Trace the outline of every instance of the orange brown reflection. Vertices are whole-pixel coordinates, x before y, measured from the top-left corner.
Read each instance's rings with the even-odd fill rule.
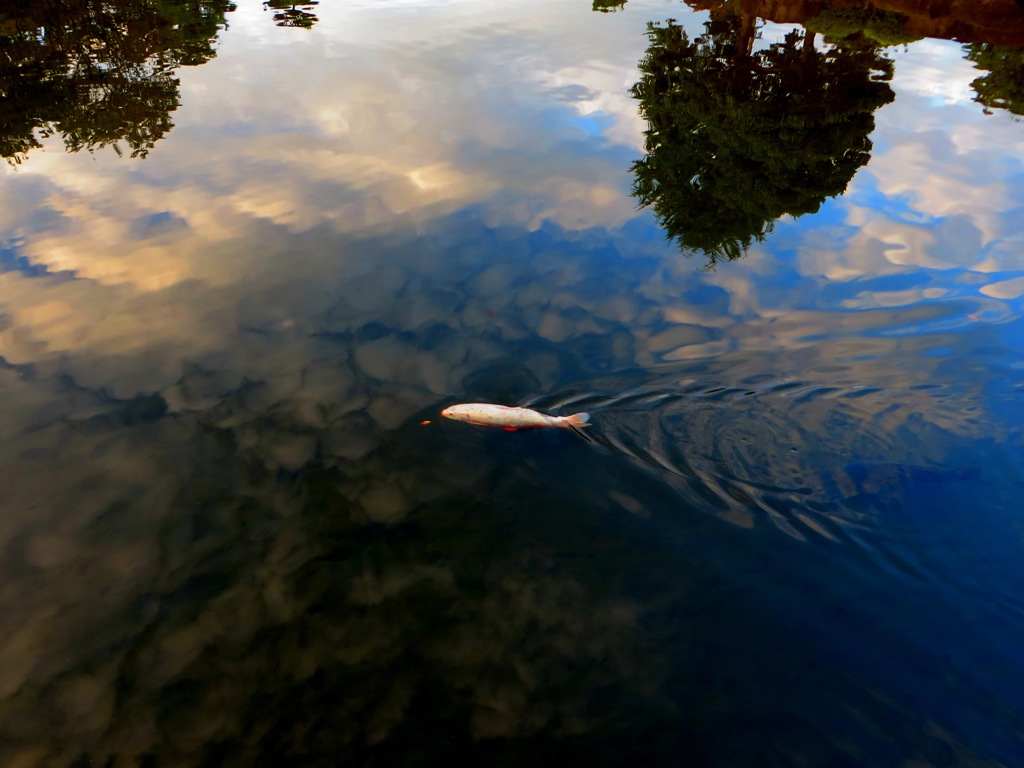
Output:
[[[1024,102],[1020,89],[1024,43],[1024,6],[1015,0],[983,0],[977,3],[966,0],[884,0],[873,2],[806,0],[779,3],[760,0],[688,0],[687,5],[722,16],[737,14],[749,26],[761,19],[778,23],[796,23],[804,26],[809,33],[821,33],[827,43],[840,44],[853,38],[870,46],[885,47],[903,44],[924,38],[956,41],[964,44],[967,58],[986,74],[971,82],[976,94],[975,100],[987,107],[1005,109],[1015,114],[1024,114]]]
[[[1024,11],[1016,0],[875,0],[867,3],[856,0],[788,0],[782,3],[771,0],[687,0],[687,5],[716,14],[732,13],[753,19],[758,18],[778,23],[797,23],[827,34],[826,27],[842,34],[858,33],[883,45],[906,42],[926,37],[971,43],[975,42],[1014,47],[1024,46]]]

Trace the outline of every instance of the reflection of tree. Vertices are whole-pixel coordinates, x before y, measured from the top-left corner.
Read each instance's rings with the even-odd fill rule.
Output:
[[[265,9],[269,8],[275,11],[274,16],[274,22],[278,26],[310,29],[318,20],[317,16],[309,10],[319,4],[319,0],[304,0],[304,2],[295,3],[288,0],[266,0],[263,4]]]
[[[39,138],[60,133],[69,152],[111,145],[120,154],[119,142],[126,142],[133,157],[144,156],[173,125],[169,115],[179,105],[178,82],[172,74],[179,65],[199,65],[215,57],[213,42],[232,6],[229,0],[78,0],[24,4],[13,0],[0,0],[0,153],[11,162],[21,162],[29,150],[40,146]]]
[[[894,99],[888,81],[893,64],[862,44],[842,43],[827,51],[815,50],[812,33],[790,32],[783,41],[754,52],[755,25],[752,17],[729,16],[708,21],[706,34],[691,42],[683,28],[673,22],[649,25],[650,46],[640,66],[642,76],[632,91],[649,126],[646,136],[647,156],[634,164],[634,193],[643,205],[653,206],[667,232],[686,250],[703,251],[713,264],[719,258],[735,259],[767,234],[778,217],[816,212],[825,199],[842,193],[857,169],[868,161],[874,110]]]
[[[872,43],[883,47],[904,44],[921,39],[921,35],[911,33],[906,30],[908,17],[900,13],[867,6],[843,6],[825,7],[816,15],[803,24],[809,31],[822,34],[828,43],[836,43],[855,36],[861,36]]]
[[[624,9],[627,0],[593,0],[592,10],[596,12],[609,13]]]
[[[975,100],[980,103],[988,110],[995,108],[1005,109],[1016,115],[1024,115],[1024,50],[983,43],[972,43],[967,50],[967,58],[975,64],[978,69],[987,70],[986,74],[974,80],[971,85],[977,93]]]

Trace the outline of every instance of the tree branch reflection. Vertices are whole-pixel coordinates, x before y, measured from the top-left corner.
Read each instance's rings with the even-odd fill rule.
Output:
[[[235,9],[230,0],[169,0],[142,2],[135,0],[79,0],[25,4],[11,0],[0,0],[0,152],[9,163],[20,164],[31,150],[41,147],[40,140],[60,134],[69,153],[111,146],[120,156],[124,143],[131,157],[144,157],[173,126],[170,115],[180,105],[176,68],[203,64],[216,56],[214,45],[219,31],[226,27],[225,14]]]
[[[814,32],[792,31],[782,41],[755,52],[756,18],[748,14],[717,17],[705,23],[705,34],[691,41],[684,28],[673,21],[648,25],[649,49],[640,66],[641,78],[631,90],[647,123],[646,157],[633,164],[635,195],[643,206],[652,206],[667,234],[685,251],[705,253],[709,265],[742,257],[750,246],[771,232],[774,221],[784,215],[798,216],[817,211],[824,199],[842,194],[856,171],[869,160],[874,111],[895,97],[889,86],[893,64],[858,38],[844,40],[827,50],[816,50]]]
[[[303,2],[295,3],[288,0],[266,0],[263,4],[265,10],[269,9],[274,11],[273,19],[276,26],[310,29],[317,23],[318,17],[310,10],[319,4],[319,0],[307,0]]]

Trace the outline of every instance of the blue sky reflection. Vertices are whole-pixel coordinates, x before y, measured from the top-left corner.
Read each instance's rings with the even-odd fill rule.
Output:
[[[1004,669],[1019,673],[1019,570],[1024,374],[1024,124],[974,103],[968,83],[977,76],[957,44],[924,40],[893,51],[895,100],[875,112],[872,156],[843,194],[801,218],[784,217],[744,258],[710,269],[681,253],[630,193],[645,126],[629,93],[646,48],[646,22],[673,16],[696,36],[706,17],[683,6],[631,0],[622,13],[595,14],[588,3],[319,3],[313,29],[276,28],[257,3],[233,11],[210,63],[182,70],[175,125],[141,161],[106,152],[67,154],[57,137],[0,176],[0,457],[6,465],[0,543],[17,552],[0,606],[10,632],[0,632],[0,722],[24,711],[25,733],[7,761],[75,758],[45,730],[52,701],[91,755],[175,742],[175,757],[195,765],[208,735],[245,745],[242,711],[267,716],[259,686],[231,689],[233,704],[178,743],[176,727],[154,724],[166,703],[149,692],[215,678],[235,649],[270,627],[288,639],[288,686],[302,687],[315,670],[367,665],[387,697],[351,693],[352,728],[371,746],[399,731],[422,679],[399,668],[409,641],[467,703],[466,740],[602,734],[618,713],[591,708],[609,686],[663,714],[701,685],[669,687],[670,644],[696,630],[671,625],[661,646],[649,637],[639,593],[687,620],[703,615],[727,643],[747,643],[755,627],[744,609],[722,618],[717,589],[735,587],[779,628],[815,623],[780,666],[769,644],[720,652],[747,693],[764,676],[801,668],[808,647],[821,667],[799,694],[815,699],[827,679],[846,693],[830,704],[863,744],[844,707],[875,701],[874,716],[924,712],[905,732],[957,748],[968,729],[956,712],[997,701],[975,744],[1020,713]],[[472,397],[594,411],[594,443],[512,442],[431,423],[442,405]],[[357,559],[336,553],[367,530],[384,537],[412,521],[437,527],[443,557],[412,537]],[[963,650],[945,679],[901,663],[918,646],[941,656],[943,631]],[[839,573],[822,593],[842,607],[817,619],[805,606],[804,579],[825,579]],[[911,679],[894,704],[859,681],[858,662],[882,685],[895,670]],[[630,577],[606,587],[603,559],[565,562],[597,541]],[[877,623],[855,621],[863,584],[884,595]],[[421,598],[453,609],[451,627],[416,618]],[[141,683],[120,703],[108,692],[128,661]],[[795,697],[786,711],[815,733],[817,710]],[[577,688],[558,676],[575,657],[594,670]],[[482,488],[488,505],[452,522],[447,515]],[[194,590],[195,612],[150,602]],[[767,23],[758,45],[771,45],[790,28]],[[852,664],[848,677],[829,677],[835,651]],[[723,720],[742,716],[750,698],[735,694]],[[506,530],[520,531],[521,552],[500,549]],[[141,614],[155,621],[154,642],[138,637]],[[99,661],[91,668],[75,654],[80,638]],[[308,661],[300,639],[327,638]],[[269,669],[283,657],[253,640]],[[548,627],[553,641],[532,644],[532,626]],[[777,579],[762,595],[759,564]],[[856,647],[882,648],[878,659],[856,656]],[[144,728],[117,708],[137,705]],[[518,678],[501,663],[517,653]],[[932,703],[950,694],[953,710]]]

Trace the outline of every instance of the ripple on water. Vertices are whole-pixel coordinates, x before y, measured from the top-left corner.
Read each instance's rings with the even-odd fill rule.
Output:
[[[902,527],[902,533],[918,531],[921,522],[907,522],[906,510],[918,507],[927,494],[952,486],[977,483],[977,473],[950,462],[944,454],[959,436],[975,432],[978,426],[949,387],[932,384],[901,385],[898,380],[856,381],[844,365],[797,379],[766,370],[730,380],[728,373],[652,378],[646,374],[628,374],[600,382],[601,388],[556,392],[536,402],[537,407],[576,409],[585,408],[593,414],[595,426],[587,435],[599,446],[633,460],[674,488],[692,507],[747,526],[760,520],[797,539],[825,539],[862,547],[888,547],[884,531]],[[895,556],[889,562],[902,574],[922,575],[920,566]]]

